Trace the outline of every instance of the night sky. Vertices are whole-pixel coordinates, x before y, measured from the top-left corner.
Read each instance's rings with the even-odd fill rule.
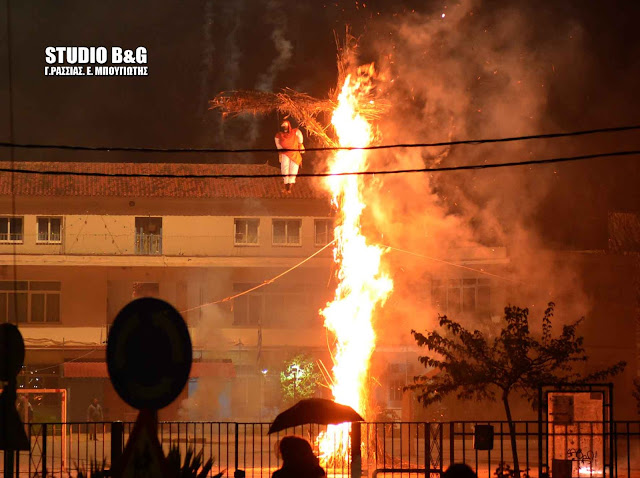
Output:
[[[498,80],[461,87],[470,100],[455,113],[464,118],[465,128],[456,128],[455,138],[490,137],[585,129],[640,123],[640,42],[637,32],[640,4],[634,1],[482,1],[455,3],[445,1],[355,2],[228,1],[216,0],[189,2],[51,2],[43,1],[12,2],[10,8],[14,142],[143,147],[271,147],[279,119],[274,115],[256,120],[244,119],[221,121],[219,113],[207,111],[207,101],[222,90],[259,88],[274,91],[287,86],[322,98],[336,84],[334,31],[341,35],[347,23],[360,39],[361,60],[382,63],[388,54],[400,54],[401,25],[431,24],[442,22],[428,45],[446,48],[448,63],[458,55],[460,68],[447,70],[448,75],[466,75],[476,41],[499,30],[504,44],[492,43],[493,60],[499,63],[500,51],[531,59],[532,74],[545,79],[536,93],[537,117],[529,123],[522,122],[510,128],[508,118],[498,123],[472,114],[497,104],[503,89]],[[551,243],[574,242],[575,247],[598,247],[609,210],[640,210],[638,157],[559,166],[560,178],[538,199],[531,217]],[[149,77],[45,77],[45,47],[63,45],[135,48],[142,45],[148,49]],[[188,157],[16,150],[15,160],[155,161],[164,160],[273,162],[273,155],[229,157],[199,155]],[[551,143],[531,151],[536,158],[622,149],[640,149],[640,135],[636,132]],[[0,52],[0,138],[9,142],[9,81],[6,3],[2,3],[0,18],[2,45]],[[418,142],[447,140],[447,129],[435,127],[426,135],[401,138]],[[461,152],[449,155],[449,164],[480,160],[481,154]],[[442,57],[431,51],[425,53],[430,72],[441,68]],[[394,111],[390,120],[399,126],[411,112],[411,104],[404,104],[403,112]],[[464,8],[464,19],[447,28],[447,18]],[[524,28],[509,30],[508,23],[514,14],[523,21]],[[527,202],[526,189],[519,197],[516,190],[507,200]],[[399,141],[394,132],[383,136],[384,144]],[[575,235],[594,239],[575,244]],[[506,160],[530,159],[519,154]],[[6,148],[0,155],[9,158]]]

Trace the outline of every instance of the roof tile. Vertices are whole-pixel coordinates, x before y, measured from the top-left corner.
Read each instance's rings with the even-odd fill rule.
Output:
[[[54,196],[184,198],[218,199],[281,198],[312,199],[325,199],[329,195],[319,187],[319,182],[313,178],[299,178],[291,194],[285,194],[282,189],[283,183],[282,178],[217,178],[209,179],[187,178],[115,177],[34,174],[32,173],[13,173],[13,192],[11,174],[3,171],[0,175],[0,195],[7,196],[14,194],[18,196]],[[207,175],[256,175],[279,174],[279,169],[266,164],[204,164],[146,163],[27,162],[5,162],[0,162],[0,168],[18,170],[68,172],[91,172],[107,174],[164,174]]]

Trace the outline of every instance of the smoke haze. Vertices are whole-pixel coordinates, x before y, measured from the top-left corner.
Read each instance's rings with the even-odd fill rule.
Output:
[[[424,329],[436,324],[437,312],[430,307],[428,281],[475,276],[489,278],[499,291],[493,300],[532,308],[532,318],[538,319],[549,300],[558,302],[558,315],[572,322],[589,310],[573,263],[558,263],[551,252],[546,252],[534,220],[544,199],[554,184],[557,168],[542,167],[439,174],[409,174],[384,177],[371,182],[366,189],[368,212],[382,243],[393,247],[386,256],[396,284],[394,294],[382,315],[380,325],[395,324],[382,334],[387,337],[396,333],[398,342],[411,342],[405,331],[409,328]],[[551,58],[578,59],[582,50],[580,27],[570,20],[556,27],[557,37],[538,43],[526,12],[515,8],[485,9],[482,2],[468,0],[428,14],[416,13],[371,26],[367,36],[379,39],[374,46],[380,77],[380,94],[391,100],[392,109],[379,126],[385,143],[418,143],[462,138],[507,137],[557,130],[547,113],[548,96],[555,69],[567,67],[563,63],[552,65]],[[486,145],[370,153],[371,168],[413,168],[521,160],[558,154],[541,141]],[[479,247],[488,263],[507,258],[504,265],[467,265],[485,272],[474,273],[439,260],[470,259]],[[396,322],[400,317],[408,323],[399,334]],[[467,325],[483,328],[486,322]],[[491,313],[501,315],[501,307]]]

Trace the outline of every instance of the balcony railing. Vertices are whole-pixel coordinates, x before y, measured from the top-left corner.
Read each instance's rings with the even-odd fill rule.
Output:
[[[38,242],[48,242],[57,243],[61,242],[61,235],[58,231],[57,233],[53,232],[49,234],[50,233],[44,232],[39,232],[37,238]]]
[[[158,255],[162,254],[162,234],[156,234],[136,233],[135,242],[135,253],[142,255]]]
[[[24,239],[22,233],[0,233],[0,242],[20,242]]]

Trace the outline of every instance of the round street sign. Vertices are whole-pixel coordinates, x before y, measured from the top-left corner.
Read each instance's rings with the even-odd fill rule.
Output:
[[[14,381],[19,373],[24,362],[25,354],[25,348],[23,338],[19,330],[15,325],[8,323],[2,323],[0,326],[0,380],[5,382],[10,381]]]
[[[160,409],[170,404],[181,392],[187,382],[192,362],[192,346],[187,327],[180,313],[167,302],[153,298],[139,298],[129,303],[118,313],[109,332],[107,346],[107,365],[111,381],[118,395],[128,404],[137,409]]]

